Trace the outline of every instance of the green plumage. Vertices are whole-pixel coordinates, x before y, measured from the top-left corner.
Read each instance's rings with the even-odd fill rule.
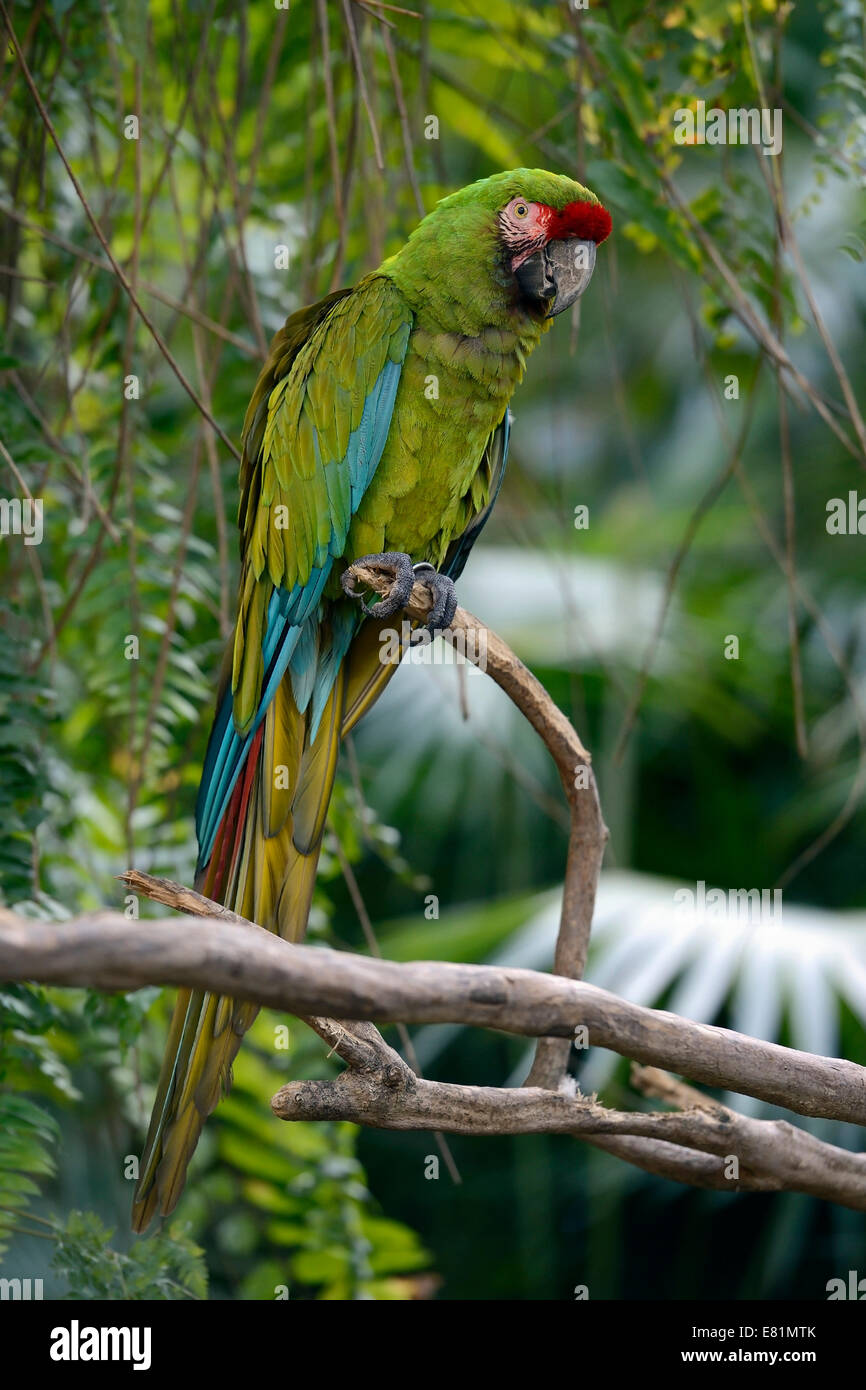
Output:
[[[253,717],[262,679],[261,637],[266,602],[273,586],[305,583],[336,535],[338,552],[348,563],[366,553],[397,550],[439,566],[452,542],[487,503],[489,479],[480,470],[485,449],[525,371],[527,358],[551,323],[518,295],[498,242],[497,211],[513,197],[520,196],[558,209],[578,200],[597,201],[592,193],[568,178],[537,170],[518,170],[488,178],[446,198],[418,227],[403,248],[351,291],[340,291],[293,316],[274,342],[245,420],[241,515],[243,571],[233,674],[236,725],[247,730]],[[346,450],[351,432],[358,429],[367,398],[386,361],[404,362],[387,440],[374,477],[352,516]],[[326,591],[335,600],[340,593],[335,573]],[[285,507],[286,529],[276,525],[278,507]]]

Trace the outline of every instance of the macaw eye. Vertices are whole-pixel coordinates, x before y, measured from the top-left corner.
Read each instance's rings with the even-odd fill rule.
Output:
[[[518,202],[513,209],[515,215],[519,218],[525,218],[528,214],[528,206],[522,202]]]

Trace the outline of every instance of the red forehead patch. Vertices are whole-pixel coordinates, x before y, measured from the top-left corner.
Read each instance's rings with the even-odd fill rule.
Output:
[[[546,209],[545,229],[550,240],[557,240],[572,237],[593,241],[600,245],[610,234],[612,229],[612,220],[608,211],[599,204],[586,201],[575,201],[559,211],[550,208]]]

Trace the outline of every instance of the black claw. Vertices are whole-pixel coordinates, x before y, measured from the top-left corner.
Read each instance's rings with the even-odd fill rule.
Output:
[[[449,628],[458,605],[455,583],[449,577],[439,572],[428,562],[422,562],[414,567],[414,573],[432,590],[434,601],[426,625],[429,632],[434,635],[438,632]]]
[[[362,600],[362,610],[366,615],[381,618],[389,617],[406,606],[415,580],[415,576],[410,557],[403,552],[385,552],[363,556],[352,564],[384,571],[392,578],[392,586],[389,594],[371,605]],[[341,575],[341,583],[345,593],[351,597],[358,597],[354,585],[354,576],[350,567]]]
[[[457,608],[457,596],[454,582],[447,576],[440,573],[429,562],[421,562],[413,567],[410,557],[403,552],[384,552],[360,557],[341,576],[342,589],[350,597],[357,598],[359,594],[355,587],[354,566],[362,566],[385,573],[391,580],[391,591],[377,602],[369,604],[362,599],[362,608],[365,614],[377,618],[387,618],[406,606],[416,579],[420,578],[431,590],[434,601],[425,627],[432,635],[449,628]]]

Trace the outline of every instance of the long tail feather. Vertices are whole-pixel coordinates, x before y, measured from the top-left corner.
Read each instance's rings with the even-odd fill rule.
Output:
[[[380,695],[397,664],[382,664],[379,625],[367,621],[356,636],[340,668],[312,742],[308,740],[310,713],[297,710],[289,675],[283,679],[254,741],[220,824],[207,867],[196,880],[199,891],[288,940],[299,941],[306,930],[325,821],[336,769],[340,740]],[[233,1060],[258,1011],[255,1005],[186,989],[178,994],[141,1164],[132,1217],[133,1230],[143,1231],[158,1210],[168,1216],[183,1191],[187,1168],[206,1119],[230,1085]]]

